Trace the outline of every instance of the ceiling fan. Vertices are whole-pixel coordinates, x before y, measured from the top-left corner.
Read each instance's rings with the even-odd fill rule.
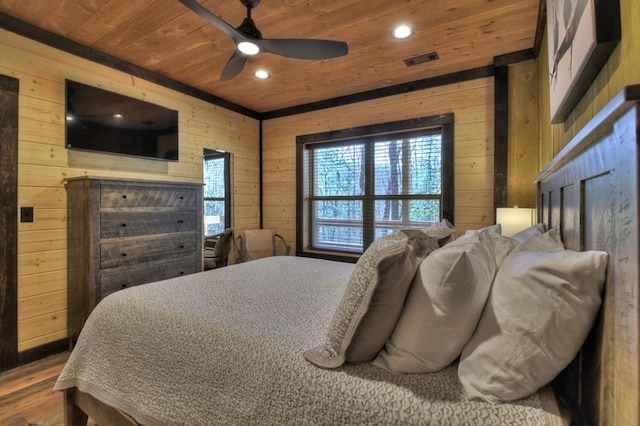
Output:
[[[195,0],[180,0],[180,2],[204,19],[231,37],[236,45],[236,50],[224,68],[220,80],[224,81],[233,79],[241,72],[245,65],[249,56],[262,52],[274,53],[289,58],[317,60],[334,58],[348,54],[348,46],[345,42],[329,40],[305,39],[263,39],[261,33],[256,27],[251,15],[251,10],[259,4],[260,0],[239,0],[247,8],[247,15],[239,27],[235,28],[230,25],[207,9]]]

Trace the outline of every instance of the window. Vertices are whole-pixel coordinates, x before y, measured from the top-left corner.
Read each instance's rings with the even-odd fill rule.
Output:
[[[205,235],[213,235],[221,232],[225,229],[231,226],[230,217],[230,174],[229,170],[230,154],[223,152],[205,149],[204,154],[203,174],[204,186],[204,229]]]
[[[303,243],[297,252],[328,251],[362,254],[375,238],[406,228],[424,227],[445,217],[452,221],[453,178],[452,115],[434,117],[349,130],[320,135],[311,135],[298,138],[298,160],[302,174],[298,188],[299,206],[298,240]],[[417,131],[408,126],[420,127]]]

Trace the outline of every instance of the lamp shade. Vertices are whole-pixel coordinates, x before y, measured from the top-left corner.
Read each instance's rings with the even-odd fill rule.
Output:
[[[502,235],[511,236],[533,225],[535,221],[535,209],[529,208],[521,208],[516,207],[512,208],[498,208],[496,211],[496,222],[501,225]]]

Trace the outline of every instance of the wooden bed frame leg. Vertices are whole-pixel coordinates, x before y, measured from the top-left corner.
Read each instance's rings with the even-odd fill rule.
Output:
[[[64,391],[64,426],[86,426],[87,424],[88,418],[87,414],[80,409],[76,403],[75,398],[75,388],[69,388]]]

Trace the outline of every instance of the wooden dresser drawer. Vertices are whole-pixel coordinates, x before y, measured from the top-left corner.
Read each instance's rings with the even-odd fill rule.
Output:
[[[195,229],[199,214],[194,210],[173,210],[165,211],[161,210],[135,211],[114,210],[101,212],[100,229],[100,234],[101,238],[109,238],[181,232],[187,232]]]
[[[151,188],[143,186],[122,185],[114,184],[103,184],[101,188],[100,198],[101,208],[121,208],[144,207],[197,207],[198,203],[198,191],[193,188],[173,187],[159,187]]]
[[[66,179],[68,232],[67,243],[68,278],[67,293],[67,325],[70,345],[74,344],[84,323],[93,309],[104,296],[123,288],[198,272],[202,270],[203,256],[203,184],[166,181],[79,176]]]
[[[101,243],[100,264],[101,269],[117,268],[126,266],[135,267],[145,263],[157,261],[170,261],[190,256],[194,259],[198,259],[197,250],[200,239],[195,233],[178,233],[108,240]]]
[[[114,292],[130,287],[155,281],[158,281],[198,272],[199,266],[194,258],[170,262],[159,262],[155,264],[141,268],[132,268],[125,270],[115,272],[103,271],[101,275],[100,297],[101,299]]]

